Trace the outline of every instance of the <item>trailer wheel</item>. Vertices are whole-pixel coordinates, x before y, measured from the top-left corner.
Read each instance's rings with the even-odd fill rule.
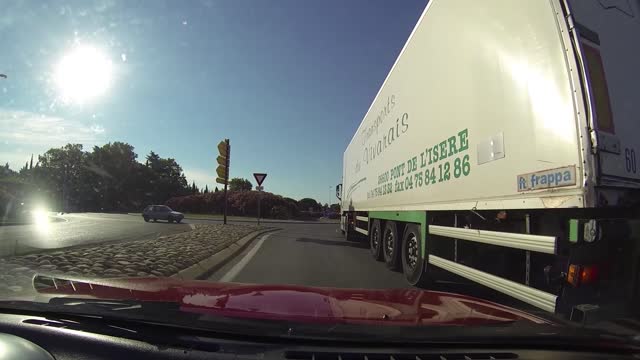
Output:
[[[395,221],[387,221],[385,227],[383,234],[383,239],[382,243],[383,247],[383,251],[384,260],[388,268],[395,270],[399,269],[400,262],[399,260],[400,240],[398,237],[397,227]]]
[[[419,225],[413,224],[408,224],[404,232],[402,247],[402,266],[405,277],[410,285],[415,286],[423,285],[428,281],[427,278],[426,267],[427,263],[422,255],[421,230]]]
[[[382,249],[382,233],[380,224],[380,220],[374,220],[372,224],[369,236],[369,240],[370,250],[373,257],[378,261],[383,260]]]

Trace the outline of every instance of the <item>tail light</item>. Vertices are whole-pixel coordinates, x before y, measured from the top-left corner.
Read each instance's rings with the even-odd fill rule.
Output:
[[[587,266],[583,265],[571,264],[569,267],[567,274],[567,282],[573,286],[576,287],[583,285],[594,284],[598,279],[599,271],[599,267],[595,265],[591,265]]]

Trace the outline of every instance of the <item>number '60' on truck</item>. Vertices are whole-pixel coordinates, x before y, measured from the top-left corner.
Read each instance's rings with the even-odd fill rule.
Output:
[[[542,309],[582,320],[594,309],[640,304],[638,270],[640,262],[637,219],[640,200],[640,41],[640,2],[604,2],[594,0],[498,1],[431,0],[428,4],[343,155],[343,181],[336,190],[341,200],[341,228],[348,240],[367,240],[373,258],[403,272],[411,285],[427,285],[442,269]]]

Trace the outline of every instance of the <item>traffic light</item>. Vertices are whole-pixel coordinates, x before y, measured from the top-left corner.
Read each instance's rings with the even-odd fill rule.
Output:
[[[230,148],[229,139],[225,139],[218,144],[219,155],[217,159],[218,166],[216,170],[217,175],[216,182],[224,185],[228,185],[229,168],[230,160]]]

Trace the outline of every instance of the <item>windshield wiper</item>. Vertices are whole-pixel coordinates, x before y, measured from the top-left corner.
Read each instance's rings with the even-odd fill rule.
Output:
[[[138,315],[154,315],[170,312],[179,312],[180,308],[179,304],[172,302],[124,300],[94,299],[67,297],[54,297],[49,300],[48,305],[65,311],[71,311],[75,313],[94,313],[107,314],[117,312],[121,314],[128,313]]]
[[[182,318],[189,317],[193,320],[197,317],[189,313],[181,312],[179,304],[172,302],[158,302],[127,300],[94,299],[67,297],[55,297],[46,302],[14,301],[0,301],[0,308],[22,309],[46,313],[52,313],[99,317],[124,318],[133,318],[143,320],[147,320],[152,319],[159,322],[174,322],[176,316]]]

